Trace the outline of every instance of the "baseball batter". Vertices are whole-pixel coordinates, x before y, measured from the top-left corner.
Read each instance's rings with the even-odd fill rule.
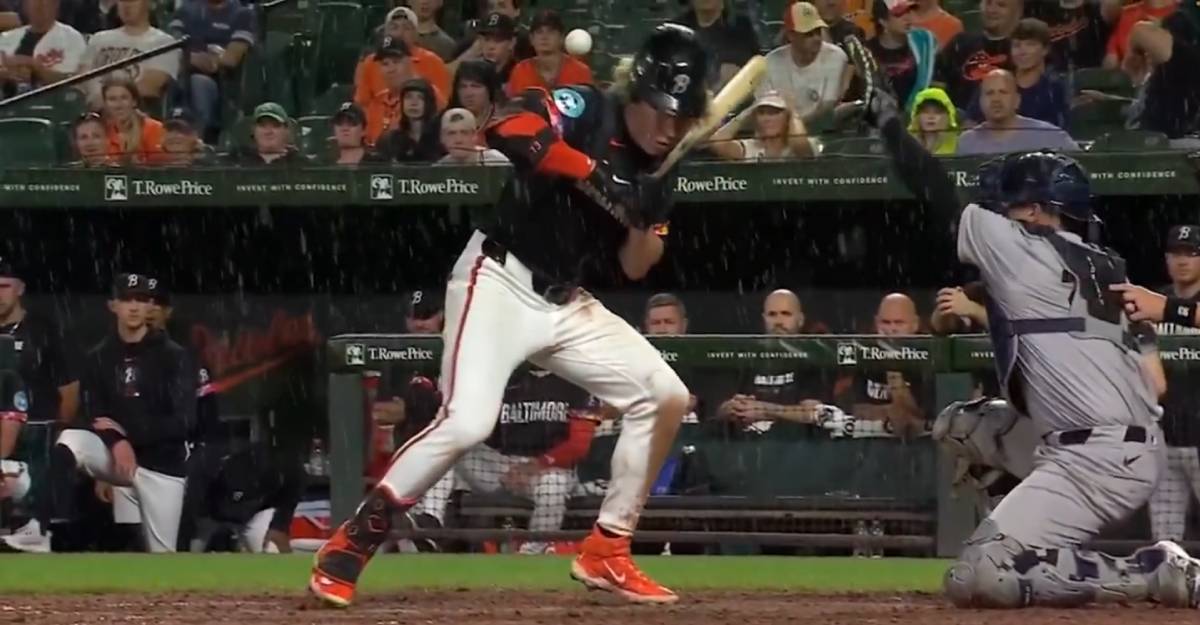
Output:
[[[1146,503],[1154,489],[1164,460],[1155,394],[1141,363],[1140,347],[1118,298],[1109,296],[1108,285],[1125,281],[1124,261],[1113,252],[1090,243],[1078,233],[1092,222],[1088,177],[1076,161],[1062,155],[1040,152],[1013,155],[987,163],[980,171],[980,183],[996,201],[967,205],[958,216],[957,248],[960,259],[977,267],[987,288],[989,327],[1002,389],[1018,412],[1029,417],[1040,440],[1033,455],[1032,471],[981,523],[944,579],[944,589],[953,603],[961,607],[1075,606],[1095,602],[1155,601],[1174,607],[1195,607],[1200,565],[1175,544],[1163,541],[1123,559],[1079,548],[1109,524],[1124,519]],[[948,217],[961,211],[954,186],[939,162],[906,133],[893,95],[875,90],[868,97],[870,116],[883,135],[897,172],[920,201]]]
[[[319,551],[308,587],[315,596],[334,607],[350,605],[359,575],[390,529],[395,514],[409,509],[468,450],[484,441],[493,431],[509,375],[523,361],[529,361],[582,388],[624,415],[623,428],[612,457],[612,478],[595,527],[571,567],[571,575],[589,588],[611,591],[635,603],[670,603],[678,596],[642,573],[630,556],[631,540],[653,476],[658,475],[688,404],[688,390],[645,337],[581,288],[611,285],[642,278],[661,257],[664,247],[656,226],[665,224],[670,204],[671,175],[658,180],[648,175],[709,107],[704,82],[709,61],[691,29],[667,23],[656,28],[633,59],[632,70],[608,94],[584,85],[546,91],[532,88],[499,109],[485,130],[486,141],[513,161],[515,171],[497,205],[495,222],[473,235],[451,273],[447,291],[441,385],[444,403],[437,419],[397,451],[390,469],[356,512]]]

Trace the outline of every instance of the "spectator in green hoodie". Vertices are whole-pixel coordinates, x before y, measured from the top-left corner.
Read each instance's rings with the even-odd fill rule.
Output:
[[[933,87],[922,90],[915,96],[910,114],[909,132],[922,143],[925,148],[935,155],[952,155],[956,153],[960,129],[957,119],[957,112],[947,93],[941,88]]]

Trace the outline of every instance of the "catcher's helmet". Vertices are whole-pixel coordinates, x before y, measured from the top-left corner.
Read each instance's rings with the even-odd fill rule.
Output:
[[[1031,203],[1038,203],[1045,209],[1082,222],[1092,221],[1091,191],[1086,172],[1076,160],[1068,156],[1049,151],[1007,155],[1000,165],[998,184],[998,195],[1006,206]],[[981,176],[986,165],[981,168]]]
[[[705,82],[708,73],[709,59],[693,31],[685,26],[670,23],[658,26],[648,38],[634,59],[631,75],[631,95],[633,100],[647,102],[660,111],[680,117],[702,117],[706,111],[708,98]]]

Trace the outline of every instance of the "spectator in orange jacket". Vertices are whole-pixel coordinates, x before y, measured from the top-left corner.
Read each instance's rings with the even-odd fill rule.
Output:
[[[161,143],[165,132],[162,123],[148,116],[140,110],[140,96],[135,82],[125,74],[118,74],[105,79],[101,88],[101,93],[108,140],[108,155],[123,162],[138,164],[152,164],[158,162],[162,156]]]
[[[519,62],[513,69],[507,85],[507,92],[511,97],[530,88],[539,87],[549,91],[563,85],[588,84],[593,80],[592,72],[586,64],[572,57],[564,52],[564,37],[565,27],[562,19],[557,12],[551,9],[546,9],[536,14],[531,24],[531,40],[536,56]]]
[[[413,75],[426,79],[433,87],[439,110],[445,110],[450,96],[451,75],[444,61],[436,54],[419,45],[416,25],[417,17],[409,7],[397,7],[389,12],[383,26],[385,37],[402,40],[408,47]],[[365,110],[370,110],[372,100],[385,96],[388,90],[377,55],[371,54],[361,60],[356,69],[354,82],[355,86],[354,101]]]
[[[373,56],[379,64],[383,80],[383,89],[375,94],[364,108],[366,115],[366,130],[365,134],[368,144],[373,146],[382,134],[398,127],[402,114],[402,86],[413,77],[410,49],[403,40],[386,37]]]

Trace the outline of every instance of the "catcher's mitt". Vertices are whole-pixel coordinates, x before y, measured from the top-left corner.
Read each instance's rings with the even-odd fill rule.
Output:
[[[864,92],[862,103],[866,118],[875,128],[880,128],[889,120],[900,116],[899,103],[882,72],[875,57],[856,35],[849,35],[843,41],[843,46],[850,60],[864,84]]]

